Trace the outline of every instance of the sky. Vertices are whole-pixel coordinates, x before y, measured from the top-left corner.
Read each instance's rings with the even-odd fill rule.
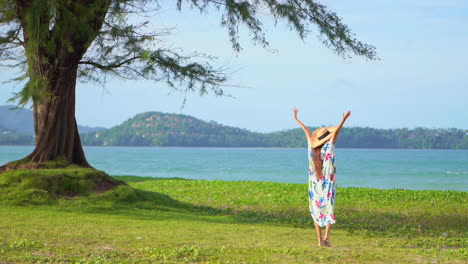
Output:
[[[212,95],[187,94],[187,102],[183,104],[184,95],[170,90],[165,83],[157,83],[150,81],[127,81],[109,78],[105,87],[91,83],[77,83],[76,119],[79,125],[109,127],[118,125],[139,113],[153,111],[191,115],[200,119],[259,132],[270,132],[298,127],[292,117],[292,106],[299,107],[299,118],[309,126],[336,125],[340,122],[342,114],[348,110],[353,112],[345,125],[350,127],[397,128],[455,128],[468,129],[468,30],[468,0],[442,0],[357,0],[349,1],[321,0],[324,4],[339,15],[360,41],[375,46],[380,60],[370,61],[356,56],[346,59],[339,57],[321,43],[317,37],[318,33],[314,31],[303,41],[283,23],[275,26],[267,19],[265,23],[266,33],[271,49],[266,49],[252,44],[245,28],[239,40],[243,49],[240,53],[233,52],[226,29],[219,27],[221,13],[202,14],[186,6],[181,13],[176,11],[175,4],[164,5],[157,15],[150,18],[153,29],[174,28],[170,35],[164,37],[164,45],[180,49],[187,54],[197,51],[218,57],[212,64],[228,67],[231,73],[229,83],[234,86],[224,90],[233,97],[219,97]],[[22,86],[4,82],[0,87],[0,105],[7,103],[13,92],[18,92]],[[6,81],[12,77],[12,72],[2,69],[0,76],[0,81]]]

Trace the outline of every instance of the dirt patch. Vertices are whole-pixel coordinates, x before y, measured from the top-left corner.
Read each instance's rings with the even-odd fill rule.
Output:
[[[93,192],[98,194],[102,194],[116,187],[117,186],[125,184],[126,186],[126,183],[118,181],[113,179],[109,176],[105,176],[107,177],[103,177],[102,181],[97,185],[97,187],[92,190]]]

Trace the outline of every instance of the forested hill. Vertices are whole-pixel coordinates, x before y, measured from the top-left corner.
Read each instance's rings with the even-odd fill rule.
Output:
[[[379,129],[364,127],[343,127],[336,147],[345,148],[391,148],[414,149],[468,149],[468,130],[457,129],[453,128],[449,129],[429,129],[425,128],[407,129]],[[272,145],[276,145],[284,147],[306,147],[305,137],[301,129],[293,129],[289,130],[266,134]]]
[[[139,114],[119,125],[110,129],[85,133],[81,133],[83,145],[106,146],[174,146],[197,147],[306,147],[306,142],[304,134],[300,128],[268,133],[258,133],[243,129],[222,125],[212,121],[207,122],[188,115],[172,114],[156,112],[149,112]],[[346,148],[401,148],[424,149],[468,149],[468,130],[456,129],[428,129],[424,128],[408,129],[380,129],[357,127],[343,127],[337,147]],[[0,145],[30,145],[34,142],[32,134],[17,133],[2,127],[0,121]],[[2,115],[0,119],[6,117]]]
[[[140,114],[109,130],[95,132],[82,135],[83,144],[88,145],[111,146],[187,146],[224,147],[306,147],[305,137],[301,128],[269,133],[258,133],[238,128],[222,125],[212,121],[206,122],[191,116],[156,112],[148,112]],[[409,129],[380,129],[356,127],[343,127],[337,147],[348,148],[401,148],[424,149],[468,149],[468,130],[454,129],[427,129],[423,128]]]
[[[125,146],[202,146],[213,147],[217,146],[222,147],[254,147],[265,146],[265,135],[238,128],[221,125],[212,121],[206,122],[191,116],[176,114],[169,114],[157,112],[147,112],[138,115],[126,121],[120,125],[105,131],[101,131],[93,133],[84,134],[82,140],[84,145]]]

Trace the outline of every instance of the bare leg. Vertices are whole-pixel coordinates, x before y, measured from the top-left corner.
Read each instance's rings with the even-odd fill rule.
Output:
[[[331,244],[330,237],[330,233],[332,225],[331,224],[327,224],[326,227],[325,236],[324,240],[327,241],[324,243],[328,244],[329,247]]]
[[[322,234],[322,228],[318,224],[314,222],[317,235],[318,241],[318,246],[323,246],[324,244],[323,245]]]

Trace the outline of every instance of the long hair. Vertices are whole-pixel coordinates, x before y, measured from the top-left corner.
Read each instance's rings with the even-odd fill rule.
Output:
[[[313,148],[313,162],[315,171],[315,175],[318,181],[321,177],[322,179],[322,169],[323,161],[321,157],[321,149],[324,144],[321,145],[315,148]]]

